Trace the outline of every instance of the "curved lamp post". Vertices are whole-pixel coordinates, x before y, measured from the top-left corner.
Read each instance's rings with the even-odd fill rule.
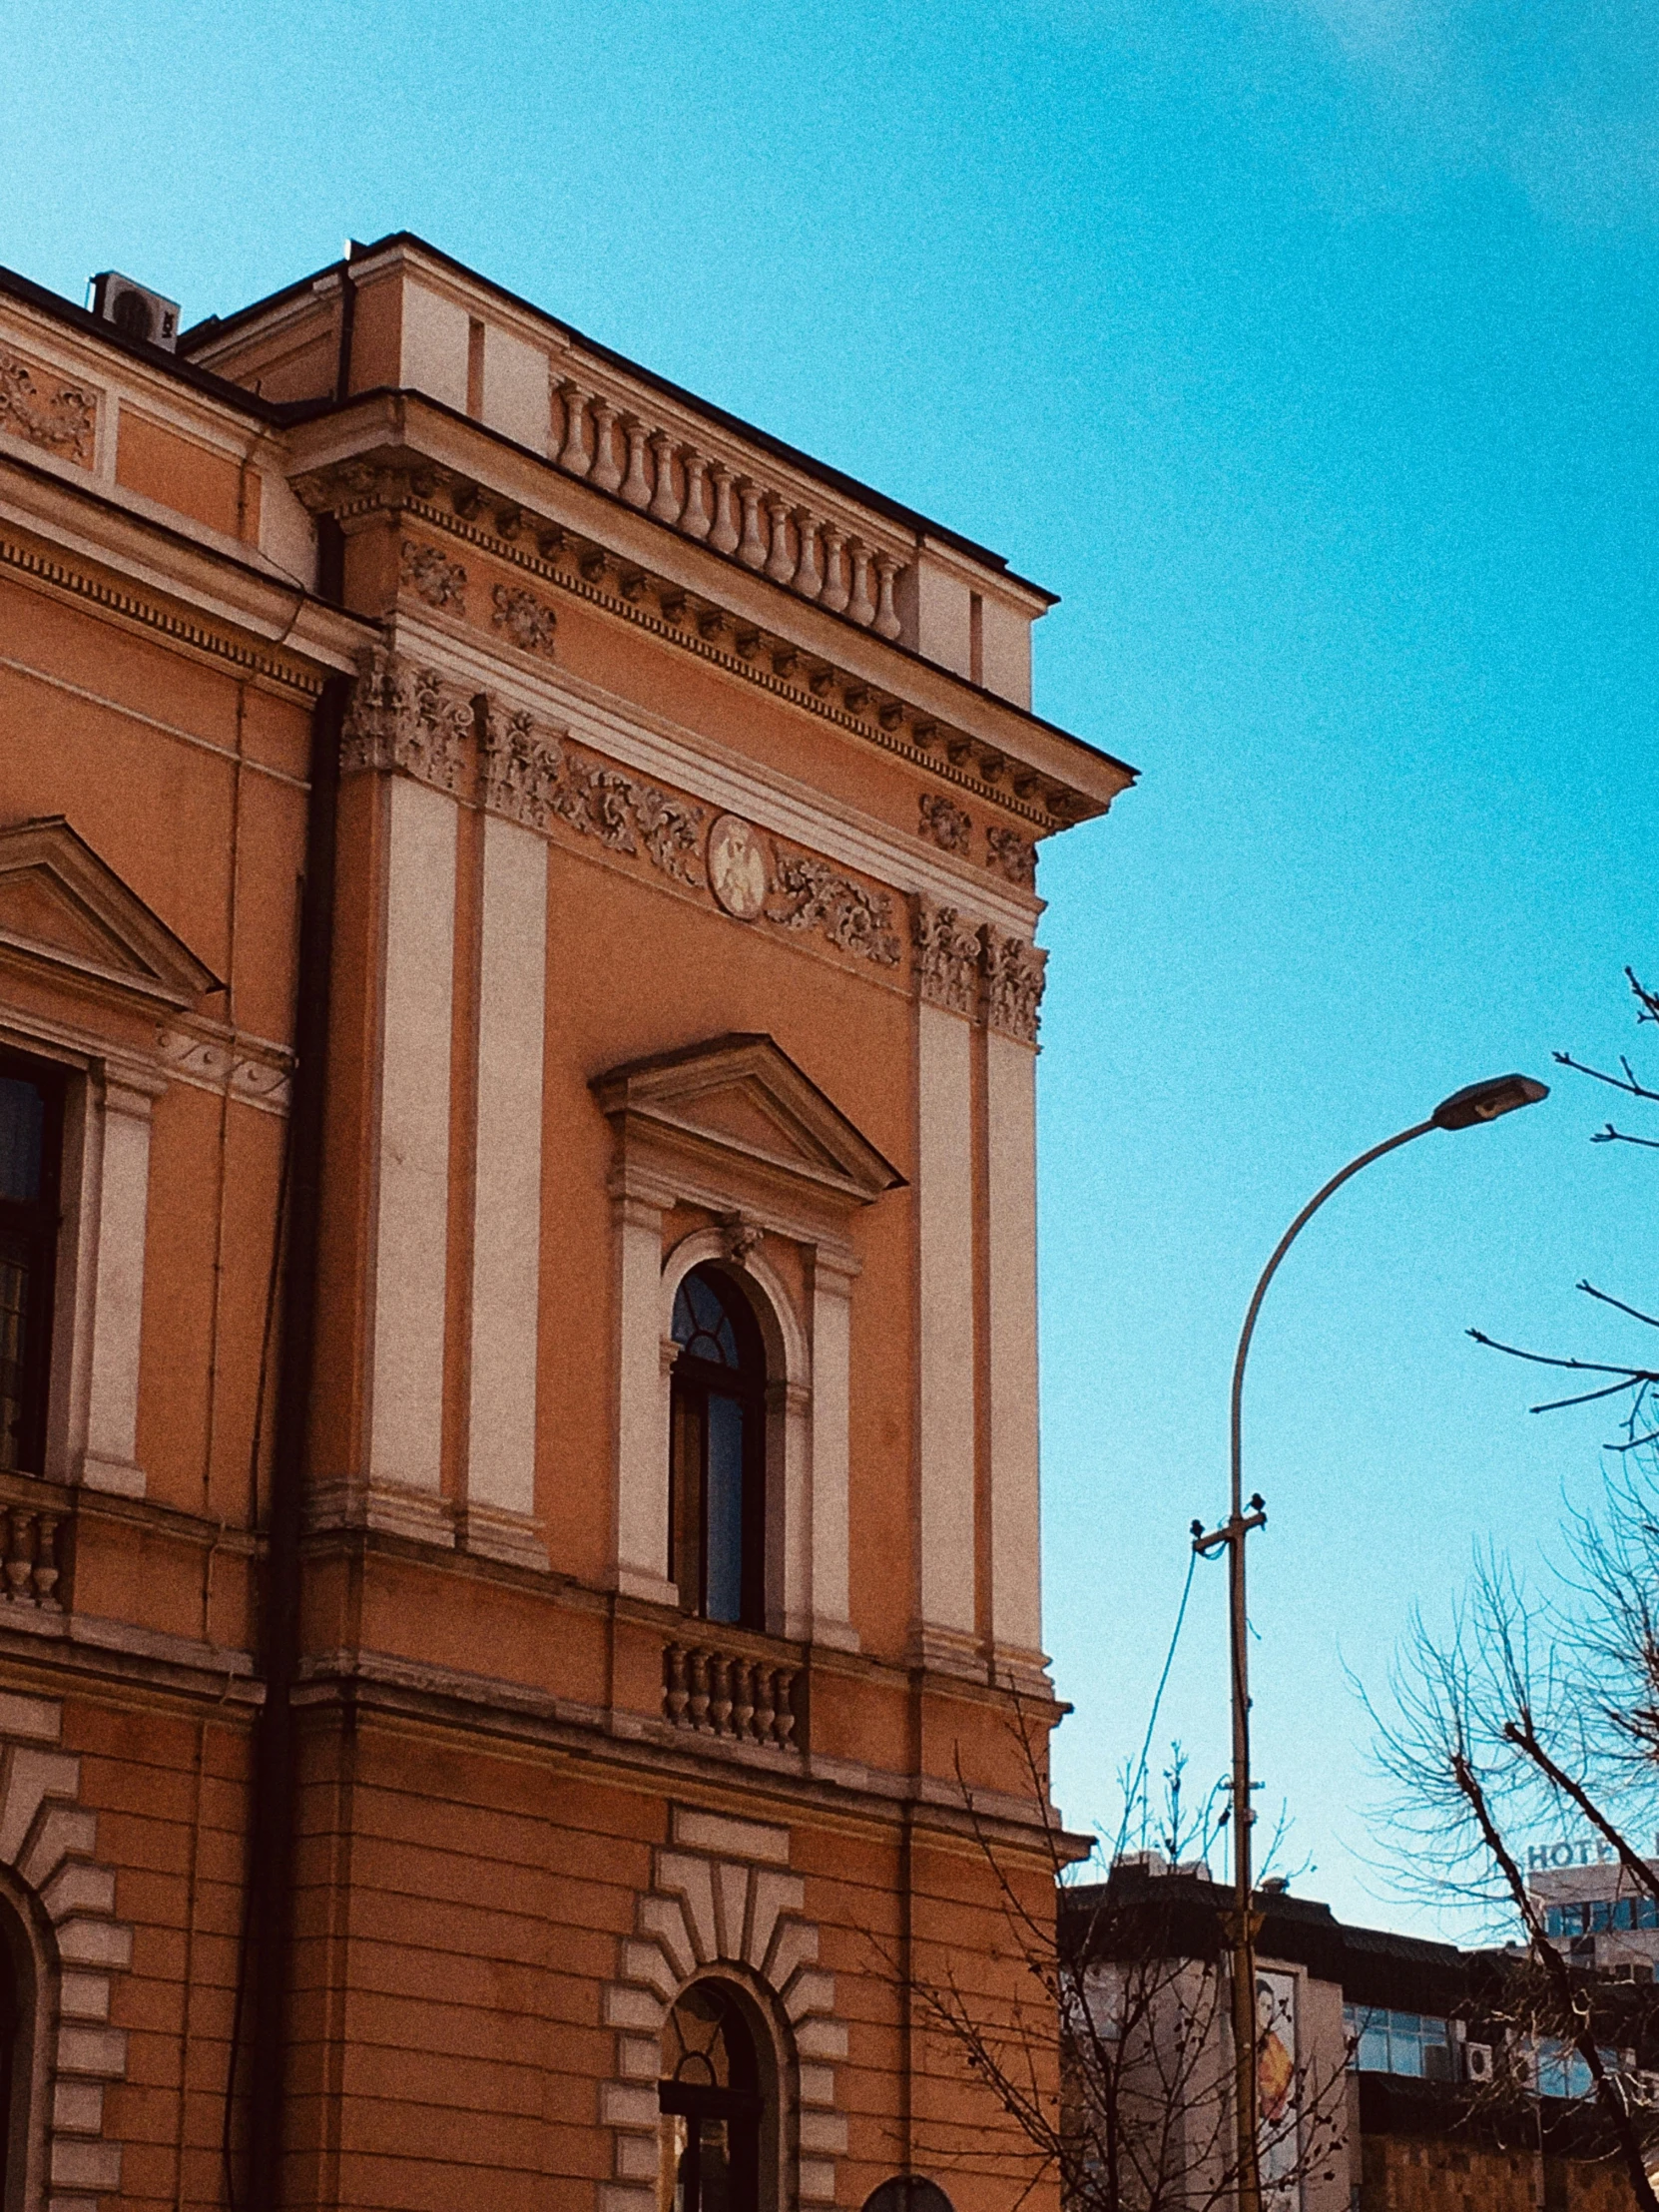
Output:
[[[1533,1079],[1515,1073],[1464,1087],[1441,1102],[1427,1118],[1364,1152],[1328,1181],[1291,1223],[1258,1280],[1244,1321],[1233,1370],[1231,1403],[1231,1513],[1226,1523],[1207,1533],[1199,1520],[1192,1523],[1193,1547],[1202,1557],[1224,1547],[1229,1553],[1233,1757],[1232,1800],[1234,1907],[1230,1920],[1238,2212],[1261,2212],[1256,2052],[1257,2038],[1254,1945],[1260,1918],[1253,1911],[1252,1838],[1246,1588],[1246,1537],[1265,1522],[1264,1499],[1256,1493],[1245,1503],[1242,1484],[1242,1397],[1246,1363],[1263,1299],[1285,1256],[1305,1226],[1339,1188],[1376,1160],[1436,1129],[1450,1132],[1472,1127],[1545,1099],[1548,1087]]]

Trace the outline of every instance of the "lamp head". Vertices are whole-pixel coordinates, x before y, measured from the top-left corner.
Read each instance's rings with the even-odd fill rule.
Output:
[[[1548,1096],[1548,1086],[1521,1074],[1510,1074],[1465,1086],[1440,1102],[1429,1117],[1434,1126],[1449,1132],[1488,1122],[1524,1106],[1538,1103]]]

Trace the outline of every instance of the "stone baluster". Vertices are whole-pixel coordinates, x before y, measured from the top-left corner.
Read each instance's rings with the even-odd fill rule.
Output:
[[[754,1732],[756,1740],[764,1744],[772,1741],[776,1715],[774,1692],[774,1670],[767,1666],[758,1664],[755,1675]]]
[[[712,520],[707,501],[708,464],[705,457],[688,448],[684,454],[686,494],[678,525],[683,533],[700,542],[711,538]]]
[[[901,631],[901,624],[895,610],[893,598],[894,584],[899,565],[892,555],[883,552],[876,555],[875,566],[878,578],[878,602],[872,626],[877,634],[888,640],[897,640]]]
[[[848,547],[853,573],[851,594],[845,611],[849,618],[860,626],[869,627],[877,611],[869,589],[871,560],[871,550],[856,539],[851,539]]]
[[[743,508],[743,534],[737,557],[751,569],[764,569],[769,555],[767,539],[760,525],[759,512],[763,497],[762,489],[745,478],[737,485]]]
[[[844,553],[845,538],[843,533],[832,524],[826,524],[824,532],[824,582],[819,603],[833,614],[845,612],[850,597]]]
[[[808,601],[818,601],[824,588],[824,578],[819,559],[819,523],[807,508],[795,510],[800,552],[793,580],[795,590]]]
[[[57,1538],[62,1516],[42,1511],[39,1517],[34,1570],[35,1599],[42,1610],[60,1612],[63,1608],[56,1592],[61,1572],[57,1555]]]
[[[565,407],[565,434],[558,458],[560,467],[577,477],[586,476],[592,465],[593,455],[587,440],[586,408],[588,395],[574,382],[566,381],[560,388]]]
[[[645,467],[645,451],[650,434],[647,427],[636,416],[628,415],[620,418],[626,437],[628,457],[626,477],[621,486],[620,496],[624,503],[638,509],[648,508],[652,495],[652,487]]]
[[[711,1724],[715,1733],[721,1736],[730,1735],[733,1704],[732,1685],[733,1661],[725,1656],[717,1655],[712,1658],[711,1671],[712,1694],[710,1709]]]
[[[612,429],[617,420],[616,410],[604,399],[595,397],[591,403],[594,431],[594,456],[589,472],[589,481],[598,489],[614,493],[622,482],[622,471],[616,456]]]
[[[778,1669],[777,1674],[776,1709],[774,1727],[774,1738],[780,1749],[790,1749],[796,1722],[792,1695],[795,1678],[794,1670]]]
[[[734,1688],[733,1731],[738,1740],[748,1740],[752,1733],[751,1725],[755,1714],[755,1680],[758,1670],[754,1662],[742,1659],[734,1665]]]
[[[4,1565],[7,1600],[29,1604],[34,1604],[33,1579],[34,1557],[32,1539],[36,1515],[15,1505],[8,1512],[8,1538]]]
[[[688,1678],[688,1653],[684,1647],[676,1643],[669,1646],[666,1653],[665,1711],[670,1722],[677,1726],[685,1725],[689,1697]]]
[[[771,548],[764,572],[779,584],[787,585],[792,581],[797,563],[791,545],[788,503],[781,495],[769,494],[765,502],[770,524]]]
[[[713,464],[712,475],[716,490],[716,513],[708,542],[714,550],[729,556],[737,551],[740,541],[740,533],[736,517],[735,487],[737,482],[733,472],[724,463]]]
[[[648,440],[654,459],[655,486],[648,511],[655,519],[671,525],[679,522],[681,503],[675,488],[674,441],[668,432],[659,430]]]
[[[690,1680],[689,1713],[692,1727],[699,1732],[708,1732],[711,1726],[709,1718],[710,1698],[710,1654],[704,1649],[694,1649],[690,1654]]]

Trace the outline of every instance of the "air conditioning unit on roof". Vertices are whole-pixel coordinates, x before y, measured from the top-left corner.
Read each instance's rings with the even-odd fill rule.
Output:
[[[173,351],[177,343],[181,305],[119,274],[109,270],[94,276],[93,313],[113,323],[124,335]]]
[[[1477,2083],[1489,2083],[1494,2077],[1494,2055],[1492,2045],[1483,2042],[1467,2041],[1462,2045],[1463,2073],[1466,2080]]]

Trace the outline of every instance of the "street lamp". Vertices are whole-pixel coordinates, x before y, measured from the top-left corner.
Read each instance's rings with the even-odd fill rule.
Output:
[[[1257,2038],[1254,1944],[1260,1922],[1253,1909],[1246,1579],[1246,1538],[1266,1521],[1264,1501],[1258,1493],[1245,1502],[1242,1483],[1242,1389],[1249,1351],[1264,1296],[1288,1250],[1315,1213],[1346,1183],[1374,1161],[1434,1130],[1455,1131],[1485,1123],[1546,1098],[1547,1086],[1515,1073],[1467,1086],[1441,1101],[1427,1119],[1365,1151],[1326,1183],[1290,1224],[1258,1281],[1244,1321],[1233,1370],[1231,1401],[1231,1513],[1226,1523],[1206,1533],[1202,1521],[1192,1523],[1193,1549],[1203,1557],[1225,1547],[1229,1554],[1233,1755],[1232,1800],[1234,1906],[1228,1931],[1232,1952],[1232,2018],[1234,2042],[1238,2212],[1261,2212],[1256,2053]]]

